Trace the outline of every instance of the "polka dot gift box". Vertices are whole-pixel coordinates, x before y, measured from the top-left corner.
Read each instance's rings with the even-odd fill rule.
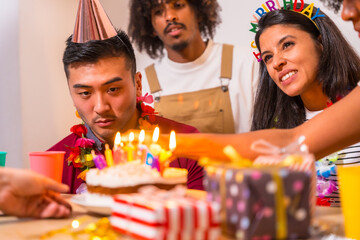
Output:
[[[208,193],[208,200],[217,202],[222,206],[221,215],[222,229],[223,233],[237,239],[274,239],[307,238],[309,235],[309,228],[311,220],[310,207],[312,201],[309,201],[311,194],[311,173],[306,171],[295,171],[286,167],[266,166],[243,168],[229,167],[218,165],[209,165],[205,166],[206,174],[204,182],[205,189]]]

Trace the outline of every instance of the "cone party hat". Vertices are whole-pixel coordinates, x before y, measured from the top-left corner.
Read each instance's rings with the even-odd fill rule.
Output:
[[[80,0],[78,9],[74,31],[72,41],[76,43],[83,43],[87,42],[91,40],[104,40],[118,35],[107,15],[100,3],[99,0]]]

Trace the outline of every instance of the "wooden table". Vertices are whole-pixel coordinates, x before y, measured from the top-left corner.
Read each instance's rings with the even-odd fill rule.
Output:
[[[96,222],[104,216],[96,215],[87,212],[86,209],[72,203],[73,209],[72,217],[65,219],[46,219],[42,220],[32,219],[19,219],[15,217],[5,216],[0,216],[0,239],[19,240],[30,240],[41,239],[41,236],[51,231],[61,229],[71,225],[73,220],[85,217],[87,222]],[[339,236],[343,236],[343,217],[340,208],[330,207],[316,207],[316,211],[314,223],[319,226],[324,230],[327,230]],[[61,234],[57,234],[53,236],[45,239],[57,240],[74,239],[69,235]],[[89,239],[89,235],[85,236],[81,236],[76,239]],[[65,199],[70,199],[72,195],[65,195]],[[118,234],[117,239],[129,239],[119,236]]]
[[[70,218],[64,219],[20,219],[15,217],[7,216],[0,216],[0,239],[18,240],[29,239],[40,239],[40,237],[50,231],[60,229],[70,225],[74,219],[78,219],[87,216],[89,221],[95,222],[103,216],[96,215],[91,215],[83,208],[70,202],[73,208],[73,212]],[[51,238],[45,238],[48,239],[72,239],[70,235],[58,234]],[[64,198],[69,201],[72,195],[65,195]]]

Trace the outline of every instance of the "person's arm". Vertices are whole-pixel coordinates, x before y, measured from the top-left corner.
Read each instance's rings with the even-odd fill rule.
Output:
[[[274,129],[270,130],[264,130],[251,132],[240,134],[177,134],[177,146],[173,155],[195,159],[199,159],[201,157],[207,157],[225,160],[230,160],[223,152],[224,147],[228,145],[233,146],[242,157],[253,159],[257,157],[259,153],[253,151],[249,148],[255,140],[262,139],[266,140],[280,147],[285,146],[293,140],[294,138],[293,130],[280,130]]]
[[[68,186],[58,183],[51,179],[42,176],[28,170],[5,168],[0,168],[0,209],[3,213],[20,217],[50,218],[48,217],[60,218],[69,216],[71,211],[71,205],[59,196],[58,192],[68,192]]]
[[[345,147],[356,143],[360,141],[360,87],[358,86],[345,97],[341,100],[325,110],[312,119],[296,128],[295,127],[296,135],[302,135],[306,136],[305,143],[309,146],[310,152],[314,153],[317,159],[318,159]]]
[[[301,125],[293,129],[272,129],[262,130],[240,134],[177,134],[177,147],[174,154],[179,157],[186,157],[195,159],[206,156],[214,158],[227,160],[228,159],[223,153],[223,148],[227,145],[231,145],[238,151],[241,156],[251,159],[256,158],[260,153],[252,151],[250,147],[255,140],[262,139],[280,147],[284,147],[297,139],[300,135],[305,135],[305,143],[309,146],[310,152],[314,153],[317,159],[325,156],[333,152],[360,141],[360,87],[356,87],[353,91],[344,98],[312,119]],[[167,142],[167,139],[162,139],[162,142]]]

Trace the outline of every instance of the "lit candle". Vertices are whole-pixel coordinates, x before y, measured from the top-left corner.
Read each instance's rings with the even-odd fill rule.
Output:
[[[141,130],[139,135],[139,139],[138,142],[136,154],[137,154],[136,158],[141,160],[141,163],[146,163],[146,159],[148,150],[147,146],[143,144],[143,143],[145,139],[145,131],[143,130]]]
[[[113,166],[114,163],[113,158],[113,154],[111,150],[110,148],[109,150],[109,145],[107,144],[105,144],[105,152],[104,150],[107,166],[109,167]]]
[[[154,130],[154,131],[152,139],[152,144],[150,146],[150,153],[151,151],[152,155],[157,156],[160,154],[161,150],[162,149],[160,145],[157,144],[157,142],[159,138],[159,129],[157,126]]]
[[[172,156],[172,152],[175,150],[176,146],[176,141],[175,132],[173,131],[171,131],[170,136],[169,147],[169,151],[168,151],[164,149],[161,150],[159,159],[160,165],[160,171],[162,174],[164,170],[167,166],[168,168],[169,163],[168,159]]]
[[[115,139],[113,151],[113,156],[114,164],[119,164],[124,162],[123,159],[124,152],[121,145],[121,137],[120,132],[117,132]]]
[[[176,146],[176,140],[175,131],[171,131],[170,136],[169,146],[169,150],[172,152],[175,150]]]
[[[150,146],[150,150],[152,157],[153,155],[152,164],[152,168],[156,168],[159,172],[160,170],[159,159],[159,155],[162,149],[160,145],[157,144],[157,143],[159,136],[159,129],[157,126],[154,130],[153,136],[152,139],[152,143]]]
[[[140,132],[139,137],[139,141],[138,139],[139,145],[142,145],[143,141],[144,143],[145,137],[145,131],[142,129]]]
[[[134,133],[132,132],[130,132],[129,137],[129,142],[124,148],[124,149],[127,154],[127,161],[133,161],[134,157],[134,153],[135,149],[134,144],[133,146],[132,142],[134,139]]]
[[[104,156],[102,154],[96,155],[94,150],[91,151],[93,158],[94,163],[96,167],[96,168],[101,169],[105,168],[107,166],[106,163]]]

